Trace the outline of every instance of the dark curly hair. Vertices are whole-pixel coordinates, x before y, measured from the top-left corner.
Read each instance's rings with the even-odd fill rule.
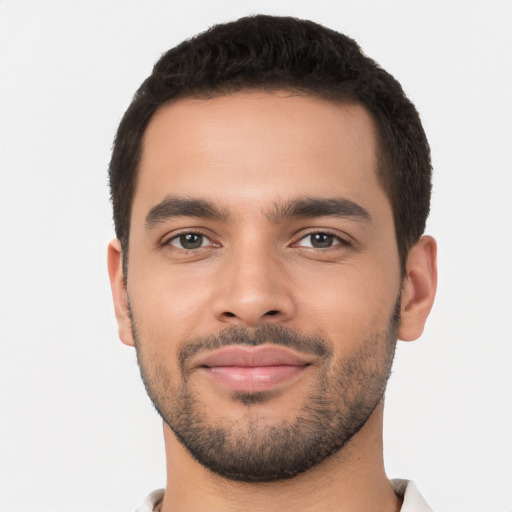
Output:
[[[109,170],[111,196],[116,235],[121,241],[125,263],[128,249],[131,207],[135,190],[143,135],[154,113],[170,100],[186,97],[209,98],[246,90],[260,90],[269,91],[283,89],[333,101],[358,103],[364,105],[372,115],[377,128],[378,146],[378,177],[392,205],[400,261],[403,269],[409,249],[422,236],[429,211],[432,173],[429,145],[417,112],[397,81],[374,61],[363,54],[357,43],[349,37],[310,21],[286,17],[258,15],[242,18],[233,22],[218,25],[180,44],[163,55],[155,65],[152,73],[138,89],[120,124],[115,138]]]

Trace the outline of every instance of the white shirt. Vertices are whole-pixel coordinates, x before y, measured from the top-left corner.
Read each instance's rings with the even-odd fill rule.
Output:
[[[403,503],[400,512],[433,512],[432,510],[420,494],[414,482],[402,479],[392,479],[391,483],[395,493],[403,498]]]
[[[403,504],[400,512],[432,512],[432,510],[419,493],[414,483],[411,481],[399,479],[390,480],[393,488],[396,493],[403,498]],[[160,509],[154,507],[160,503],[164,495],[164,489],[160,489],[153,492],[149,495],[135,512],[156,512]]]

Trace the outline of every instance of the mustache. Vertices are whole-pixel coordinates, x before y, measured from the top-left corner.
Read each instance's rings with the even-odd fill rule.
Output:
[[[184,375],[186,371],[188,361],[202,351],[216,350],[226,346],[238,345],[257,346],[268,344],[278,345],[297,350],[297,351],[323,358],[331,357],[333,352],[332,347],[321,337],[307,335],[299,331],[287,327],[270,324],[266,324],[253,329],[242,327],[233,327],[227,328],[215,334],[197,338],[183,345],[178,352],[179,365]]]

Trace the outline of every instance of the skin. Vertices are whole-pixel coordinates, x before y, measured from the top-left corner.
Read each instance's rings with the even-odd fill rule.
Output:
[[[160,109],[149,124],[144,139],[140,170],[132,209],[127,280],[123,279],[121,246],[117,239],[109,245],[109,270],[121,341],[134,346],[128,299],[143,343],[147,365],[164,364],[171,388],[179,388],[178,351],[193,337],[212,335],[232,326],[253,329],[267,323],[286,327],[326,339],[340,363],[356,353],[373,334],[385,331],[398,297],[401,302],[398,338],[412,341],[420,335],[434,299],[436,284],[436,243],[431,237],[423,237],[410,251],[403,280],[401,276],[391,205],[376,176],[376,140],[372,118],[361,105],[334,104],[324,100],[282,92],[239,93],[208,100],[182,99]],[[385,475],[382,457],[382,399],[360,431],[338,452],[311,469],[291,479],[268,483],[244,483],[225,479],[204,468],[191,457],[168,426],[164,424],[168,480],[162,511],[208,510],[397,511],[401,505]],[[225,421],[243,428],[249,417],[274,426],[294,418],[316,376],[314,365],[291,383],[280,385],[271,400],[247,406],[233,399],[229,392],[197,373],[190,375],[202,414],[211,422]],[[316,218],[272,217],[277,205],[305,197],[350,199],[366,211],[369,217],[324,215]],[[169,197],[207,199],[225,214],[223,218],[171,217],[147,224],[148,212]],[[176,236],[186,232],[201,233],[208,238],[198,250],[182,249]],[[334,234],[332,247],[311,248],[311,233]]]

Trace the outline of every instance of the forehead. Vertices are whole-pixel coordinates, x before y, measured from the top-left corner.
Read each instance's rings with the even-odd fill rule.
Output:
[[[276,201],[300,196],[331,197],[344,196],[356,201],[365,201],[364,197],[370,194],[384,196],[377,178],[377,148],[374,123],[370,115],[362,105],[337,103],[278,90],[278,92],[245,92],[209,99],[180,99],[159,109],[151,121],[143,138],[142,153],[131,219],[142,214],[168,195],[205,197],[226,206],[246,210],[253,206],[263,207]]]

